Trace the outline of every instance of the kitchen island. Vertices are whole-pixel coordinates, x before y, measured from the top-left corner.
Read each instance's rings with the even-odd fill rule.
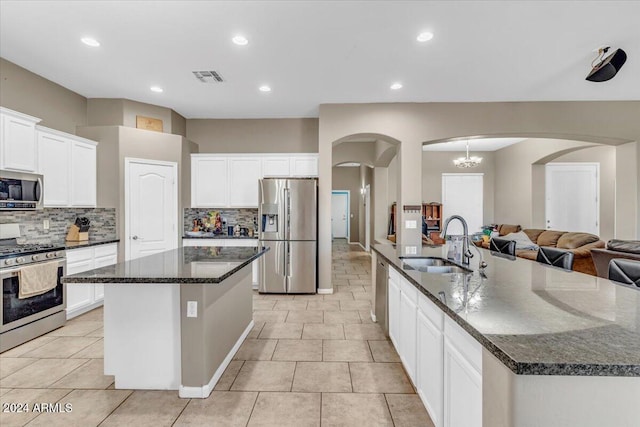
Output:
[[[115,389],[137,389],[178,390],[181,398],[207,398],[234,355],[252,328],[252,298],[251,263],[268,249],[247,247],[184,247],[65,277],[62,282],[70,286],[76,284],[99,283],[104,285],[104,373],[115,376]]]
[[[403,254],[414,253],[408,257],[443,257],[443,247],[423,247],[416,255],[412,248],[376,243],[373,262],[386,262],[389,268],[388,289],[389,335],[436,426],[526,427],[531,426],[640,426],[640,415],[635,402],[640,392],[640,290],[597,277],[559,269],[523,259],[497,256],[481,248],[487,266],[484,276],[478,273],[478,253],[472,260],[473,274],[463,273],[439,274],[413,269]]]

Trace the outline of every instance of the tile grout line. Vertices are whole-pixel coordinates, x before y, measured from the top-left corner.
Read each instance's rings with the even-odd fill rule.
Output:
[[[175,419],[171,424],[171,426],[174,426],[175,424],[186,409],[190,404],[193,399],[190,398],[179,413],[178,414]],[[210,392],[213,393],[213,390]]]
[[[247,419],[247,424],[246,422],[245,427],[247,427],[250,421],[256,406],[257,402],[258,399],[261,393],[262,392],[257,392],[256,395],[255,399],[252,406],[251,410]]]

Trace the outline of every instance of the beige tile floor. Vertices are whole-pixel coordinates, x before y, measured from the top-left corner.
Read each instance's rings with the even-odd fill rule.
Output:
[[[306,296],[254,294],[254,318],[256,326],[238,352],[208,399],[180,399],[175,391],[114,390],[113,377],[103,375],[103,346],[102,309],[97,309],[68,322],[66,326],[0,355],[0,401],[3,405],[29,403],[29,412],[10,413],[0,412],[1,427],[29,425],[34,426],[219,426],[429,426],[433,425],[400,363],[397,353],[378,325],[370,320],[370,257],[357,246],[337,240],[333,246],[333,294]],[[71,412],[41,412],[34,412],[34,403],[71,405]]]

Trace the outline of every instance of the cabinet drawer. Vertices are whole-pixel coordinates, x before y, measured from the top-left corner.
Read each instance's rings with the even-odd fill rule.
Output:
[[[425,316],[438,330],[442,332],[444,327],[444,313],[430,300],[425,296],[419,293],[418,300],[418,305],[419,309]]]
[[[95,252],[95,256],[96,258],[117,255],[117,245],[115,244],[109,244],[105,245],[101,245],[97,246],[94,248]]]
[[[67,265],[93,259],[94,255],[93,248],[85,248],[81,249],[72,249],[66,251]]]
[[[417,306],[418,302],[418,294],[419,292],[416,287],[403,277],[400,280],[400,286],[402,293],[406,295],[406,296],[413,304]]]
[[[444,325],[445,337],[445,341],[449,343],[455,347],[474,368],[478,373],[482,374],[482,345],[478,342],[453,320],[446,316]]]

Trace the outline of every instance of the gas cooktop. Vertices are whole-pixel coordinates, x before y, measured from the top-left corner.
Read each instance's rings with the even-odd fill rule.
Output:
[[[0,241],[0,259],[5,259],[18,257],[23,259],[25,255],[33,255],[43,253],[51,253],[51,255],[47,254],[44,258],[47,259],[64,257],[64,246],[43,243],[21,244],[17,243],[16,239],[5,239]],[[24,262],[22,260],[15,263],[18,263]],[[35,262],[39,257],[33,259]],[[4,264],[8,265],[10,264],[5,262]]]

